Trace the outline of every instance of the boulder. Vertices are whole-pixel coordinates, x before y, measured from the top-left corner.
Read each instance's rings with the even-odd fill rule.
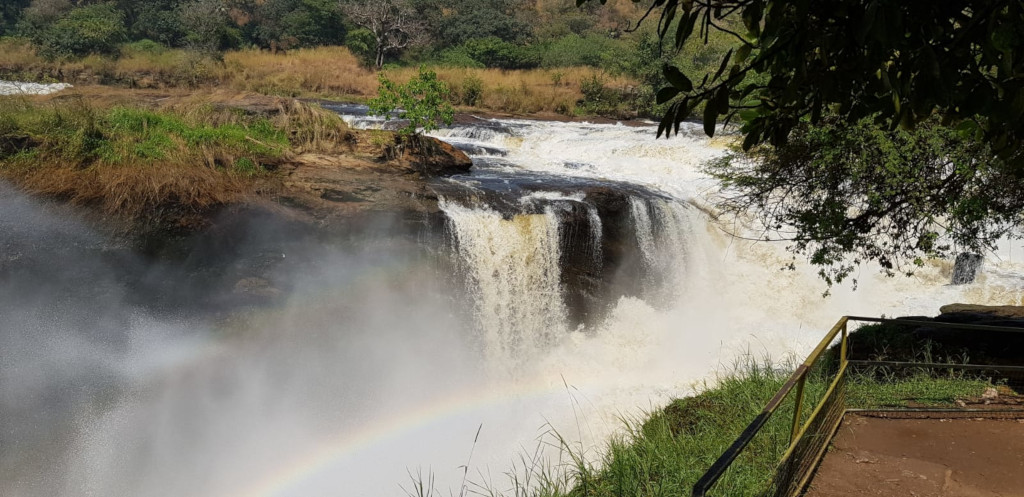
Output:
[[[471,159],[462,151],[450,144],[431,137],[421,136],[407,139],[405,143],[401,143],[401,137],[396,145],[401,150],[400,163],[415,172],[431,176],[445,176],[468,173],[473,164]]]
[[[940,313],[945,314],[964,313],[988,315],[993,317],[1006,318],[1024,318],[1024,306],[994,306],[955,303],[953,304],[945,305],[940,308]]]

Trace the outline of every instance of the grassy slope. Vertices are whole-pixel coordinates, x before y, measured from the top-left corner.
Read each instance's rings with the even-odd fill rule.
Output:
[[[250,112],[224,103],[246,101],[245,95],[212,94],[167,98],[160,105],[120,98],[106,103],[70,94],[45,98],[0,97],[0,175],[30,192],[62,198],[77,204],[97,206],[110,213],[134,218],[165,208],[198,211],[234,200],[250,192],[259,178],[294,153],[309,150],[331,150],[347,136],[347,126],[334,114],[287,99],[260,100],[265,112]]]

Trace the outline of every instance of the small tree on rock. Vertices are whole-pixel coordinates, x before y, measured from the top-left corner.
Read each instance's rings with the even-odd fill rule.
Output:
[[[395,117],[408,121],[407,125],[399,130],[400,136],[416,136],[420,131],[427,132],[438,129],[441,124],[449,125],[453,122],[454,110],[449,102],[450,90],[446,83],[438,79],[436,73],[421,67],[418,75],[405,84],[398,84],[390,80],[383,74],[378,75],[380,84],[377,97],[369,101],[370,114],[384,116],[386,120]]]

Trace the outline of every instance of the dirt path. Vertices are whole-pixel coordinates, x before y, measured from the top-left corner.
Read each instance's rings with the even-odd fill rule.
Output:
[[[1024,420],[1008,419],[888,419],[848,414],[806,495],[810,497],[851,497],[856,496],[903,497],[1024,497]]]

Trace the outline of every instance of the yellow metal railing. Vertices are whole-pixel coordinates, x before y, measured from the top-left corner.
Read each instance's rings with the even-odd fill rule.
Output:
[[[698,481],[693,488],[692,497],[705,497],[783,405],[788,409],[787,398],[793,397],[792,418],[789,422],[788,444],[763,495],[779,497],[794,497],[800,495],[808,485],[816,467],[823,457],[845,414],[852,407],[873,407],[848,405],[846,388],[851,368],[906,368],[912,370],[925,370],[956,369],[962,371],[986,372],[988,378],[1008,378],[1016,375],[1024,386],[1024,367],[1016,366],[969,364],[950,364],[856,360],[850,360],[848,325],[852,321],[866,323],[890,323],[903,326],[993,332],[1024,333],[1024,329],[1011,327],[843,316],[793,373],[758,415]],[[804,418],[808,382],[813,380],[817,390],[827,381],[828,385],[815,404],[809,415]],[[927,409],[898,408],[889,410],[918,411]],[[826,352],[834,349],[838,344],[838,354]]]

